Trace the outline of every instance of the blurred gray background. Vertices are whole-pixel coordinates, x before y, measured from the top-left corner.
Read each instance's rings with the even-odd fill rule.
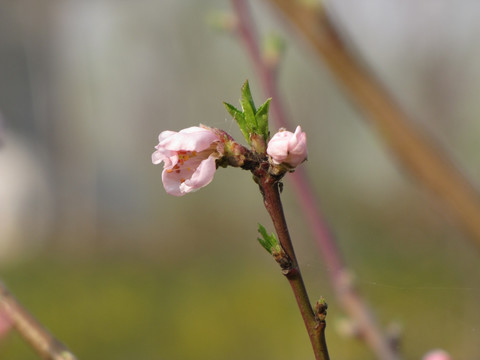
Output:
[[[242,136],[222,105],[223,100],[237,105],[242,83],[248,78],[257,103],[265,99],[245,50],[234,35],[214,29],[207,20],[214,12],[231,10],[229,1],[106,1],[55,0],[47,1],[4,1],[0,2],[0,270],[8,286],[55,333],[83,358],[140,359],[311,359],[308,340],[289,289],[274,264],[256,242],[257,221],[273,230],[250,174],[236,169],[220,169],[208,187],[179,199],[166,194],[161,183],[161,166],[153,166],[150,157],[161,130],[178,130],[201,123],[226,130],[239,140]],[[478,358],[480,275],[477,249],[455,228],[437,201],[414,182],[397,164],[382,140],[337,85],[334,78],[306,44],[291,35],[265,2],[253,2],[252,9],[261,33],[273,31],[285,38],[287,48],[278,77],[282,95],[292,120],[292,131],[298,123],[308,133],[310,158],[304,165],[314,184],[317,197],[360,288],[382,325],[400,327],[405,359],[418,359],[431,348],[443,347],[459,359]],[[425,131],[431,133],[446,149],[474,184],[480,178],[480,101],[480,5],[473,1],[364,1],[330,0],[325,4],[345,39]],[[373,356],[360,342],[345,335],[343,313],[336,303],[321,260],[286,179],[283,202],[311,297],[326,296],[330,305],[328,335],[331,355],[343,359],[369,359]],[[0,343],[0,355],[12,358],[36,358],[14,335]]]

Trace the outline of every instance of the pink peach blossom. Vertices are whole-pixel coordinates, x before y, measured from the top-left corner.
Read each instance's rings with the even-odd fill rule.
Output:
[[[286,164],[293,168],[305,161],[307,157],[307,145],[306,134],[302,130],[298,125],[294,133],[281,128],[270,140],[267,147],[267,152],[275,164]]]
[[[176,196],[181,196],[187,193],[195,191],[209,184],[213,179],[216,168],[216,159],[221,158],[221,139],[218,133],[207,127],[189,127],[178,132],[170,131],[163,131],[159,136],[159,144],[155,147],[156,151],[152,155],[152,163],[157,164],[164,162],[164,168],[162,174],[162,179],[164,187],[167,193]]]
[[[443,350],[439,349],[436,349],[429,352],[423,356],[422,360],[451,360],[451,358],[449,354]]]

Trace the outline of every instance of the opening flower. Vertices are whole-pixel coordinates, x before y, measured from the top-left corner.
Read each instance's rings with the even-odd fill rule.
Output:
[[[223,148],[220,135],[212,129],[205,127],[189,127],[178,132],[170,131],[163,131],[159,136],[159,144],[155,147],[156,151],[152,155],[152,163],[157,164],[164,162],[164,168],[162,174],[162,179],[164,187],[167,193],[176,196],[181,196],[187,193],[195,191],[209,184],[213,179],[216,168],[216,160],[220,158],[223,154]]]
[[[293,169],[307,159],[307,144],[306,135],[298,125],[294,133],[281,128],[269,141],[267,149],[267,153],[272,159],[274,164],[286,164]]]

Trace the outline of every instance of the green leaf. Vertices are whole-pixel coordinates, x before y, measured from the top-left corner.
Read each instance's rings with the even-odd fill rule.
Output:
[[[257,238],[257,239],[262,246],[263,247],[271,254],[272,254],[273,250],[277,250],[278,252],[279,245],[278,241],[276,237],[273,233],[269,235],[266,230],[264,226],[260,224],[258,224],[258,231],[262,236],[262,238]]]
[[[256,110],[249,85],[248,79],[246,80],[241,89],[241,93],[240,104],[242,108],[242,112],[231,104],[224,102],[224,106],[229,113],[237,122],[241,131],[249,145],[253,147],[255,151],[261,153],[265,152],[265,145],[268,139],[269,134],[268,125],[268,112],[271,99],[267,99],[264,104],[262,104],[258,110]],[[259,141],[262,137],[264,141]]]
[[[224,105],[227,111],[236,121],[242,133],[247,140],[247,141],[250,145],[250,138],[249,133],[250,135],[250,129],[247,127],[245,119],[244,113],[239,110],[229,103],[223,102]]]
[[[246,80],[241,89],[241,96],[240,103],[242,107],[245,118],[245,121],[250,133],[256,133],[258,128],[256,119],[255,117],[256,111],[249,85],[248,80]]]
[[[229,103],[223,102],[224,105],[226,109],[232,117],[238,121],[244,121],[244,116],[243,112],[242,112]]]
[[[269,135],[268,122],[268,116],[270,101],[271,103],[271,98],[269,98],[260,106],[255,115],[257,124],[258,126],[258,133],[264,136],[265,141],[267,141]]]

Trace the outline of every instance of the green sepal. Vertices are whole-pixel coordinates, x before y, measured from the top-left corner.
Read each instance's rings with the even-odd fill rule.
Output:
[[[264,226],[260,224],[258,224],[258,232],[261,234],[262,238],[257,238],[257,239],[262,246],[263,247],[272,255],[274,251],[278,253],[280,249],[280,246],[278,241],[276,237],[273,233],[269,235],[266,230]]]
[[[255,115],[256,120],[258,128],[257,132],[263,136],[265,140],[266,141],[267,141],[269,136],[268,119],[269,106],[271,101],[271,98],[269,98],[259,107]]]

